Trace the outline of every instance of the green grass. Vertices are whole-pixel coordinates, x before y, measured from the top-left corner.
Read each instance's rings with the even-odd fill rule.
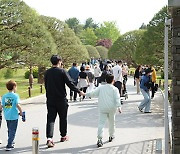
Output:
[[[26,69],[18,69],[12,74],[14,74],[12,78],[6,79],[3,78],[1,74],[0,85],[0,96],[1,96],[8,92],[8,90],[6,88],[6,84],[9,80],[13,80],[16,81],[17,85],[17,92],[20,96],[20,99],[24,99],[29,98],[28,88],[29,86],[29,80],[24,78],[24,73],[28,70]],[[41,94],[40,91],[40,84],[37,83],[37,79],[34,79],[33,88],[31,90],[31,97],[33,97]],[[5,73],[4,72],[4,70],[0,70],[0,73]],[[45,93],[45,90],[43,85],[43,93]]]

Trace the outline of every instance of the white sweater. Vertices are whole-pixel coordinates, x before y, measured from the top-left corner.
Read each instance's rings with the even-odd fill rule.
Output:
[[[113,110],[114,110],[121,106],[121,103],[120,96],[118,88],[117,88],[111,84],[104,84],[106,85],[102,85],[97,88],[91,92],[87,93],[86,92],[86,96],[91,97],[98,97],[98,107],[101,112],[106,111],[104,112],[108,111],[106,112]]]

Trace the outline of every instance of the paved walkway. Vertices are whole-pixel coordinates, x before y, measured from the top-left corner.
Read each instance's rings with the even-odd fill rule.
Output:
[[[55,148],[47,149],[45,144],[46,140],[45,136],[46,114],[45,95],[40,96],[22,101],[22,107],[26,112],[27,120],[24,124],[20,119],[17,132],[16,141],[16,148],[12,151],[8,153],[25,153],[29,154],[32,153],[32,138],[31,134],[32,130],[32,127],[39,127],[40,135],[40,153],[45,154],[71,153],[76,154],[76,153],[95,154],[104,154],[106,153],[111,154],[115,153],[120,154],[159,154],[164,152],[160,149],[163,149],[164,131],[163,122],[164,124],[163,107],[163,99],[160,92],[157,92],[154,99],[152,101],[152,113],[148,114],[145,114],[138,111],[137,107],[140,102],[143,98],[142,95],[136,95],[136,89],[133,85],[133,80],[131,77],[128,81],[127,86],[129,97],[124,103],[122,107],[122,114],[117,113],[116,120],[116,137],[114,141],[110,143],[108,141],[108,130],[107,125],[104,131],[104,139],[103,137],[104,145],[102,148],[97,148],[96,145],[97,140],[96,136],[97,132],[97,123],[98,119],[97,108],[97,100],[96,98],[85,100],[82,102],[69,102],[68,121],[68,134],[70,137],[70,141],[62,143],[59,142],[60,138],[58,128],[58,118],[56,121],[54,134]],[[4,150],[5,144],[6,146],[7,134],[6,124],[4,120],[0,132],[0,137],[3,141],[3,144],[0,145],[0,154],[7,153]]]

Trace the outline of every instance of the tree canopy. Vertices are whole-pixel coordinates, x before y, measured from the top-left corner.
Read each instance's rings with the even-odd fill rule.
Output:
[[[70,65],[74,62],[80,62],[85,61],[88,59],[89,59],[88,51],[86,49],[82,44],[80,40],[70,28],[68,28],[67,24],[55,18],[43,16],[41,16],[41,19],[46,26],[48,31],[50,32],[53,38],[55,43],[57,46],[57,54],[61,55],[63,59],[63,61],[66,66]]]
[[[100,56],[97,50],[94,46],[88,45],[86,45],[86,49],[88,50],[89,56],[90,58],[94,57],[95,59],[100,58]]]
[[[108,57],[108,49],[103,46],[96,46],[96,48],[99,54],[101,59],[107,59]]]
[[[22,62],[29,65],[33,65],[44,64],[46,61],[46,57],[50,54],[52,50],[55,50],[56,46],[53,42],[53,40],[50,34],[46,29],[44,25],[40,21],[38,16],[37,13],[28,6],[22,1],[18,0],[1,0],[0,3],[0,22],[1,20],[0,29],[0,40],[1,44],[0,51],[0,68],[6,67],[16,63],[18,62]]]

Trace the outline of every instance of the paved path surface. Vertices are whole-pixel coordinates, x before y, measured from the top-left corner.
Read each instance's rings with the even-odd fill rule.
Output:
[[[133,80],[131,77],[128,81],[127,86],[129,97],[124,103],[122,107],[122,114],[117,113],[116,120],[116,137],[114,141],[110,143],[108,141],[108,132],[107,125],[104,131],[104,139],[103,137],[104,145],[102,148],[97,148],[96,145],[97,140],[96,136],[97,132],[97,122],[98,118],[97,109],[97,100],[96,98],[85,100],[82,102],[69,102],[68,121],[68,134],[71,139],[67,142],[59,143],[60,137],[58,129],[58,118],[56,121],[54,135],[55,148],[47,149],[45,144],[46,142],[45,134],[46,118],[46,114],[45,95],[40,96],[22,101],[22,108],[26,111],[26,115],[27,121],[23,123],[20,119],[16,137],[16,142],[15,149],[8,153],[13,154],[18,153],[28,154],[32,153],[32,127],[39,127],[40,135],[40,152],[38,153],[47,154],[69,153],[76,154],[76,153],[93,154],[159,154],[164,152],[160,150],[163,149],[164,131],[163,122],[164,124],[163,107],[163,99],[160,92],[156,93],[155,97],[152,101],[152,113],[148,114],[145,114],[138,111],[137,107],[140,102],[143,98],[142,95],[136,95],[136,89],[133,85]],[[7,132],[6,123],[3,119],[2,128],[0,131],[0,138],[4,141],[0,146],[0,154],[7,153],[3,148],[5,148],[7,141]]]

